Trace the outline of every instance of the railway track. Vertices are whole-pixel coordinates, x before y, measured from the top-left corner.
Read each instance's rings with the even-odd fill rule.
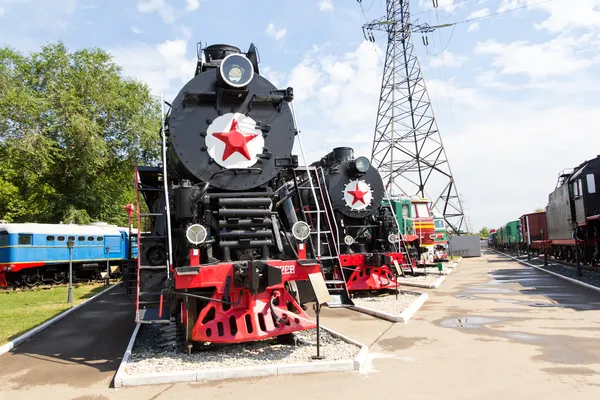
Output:
[[[577,267],[575,262],[572,262],[558,259],[552,256],[548,256],[547,260],[550,264],[550,262],[559,264],[576,269]],[[593,266],[585,264],[581,264],[581,269],[584,270],[600,273],[600,265]],[[514,251],[503,251],[503,253],[508,254],[515,257],[520,256],[518,257],[523,257],[527,255],[527,252],[519,252],[518,254]],[[532,256],[530,260],[540,260],[544,263],[544,258],[543,254],[538,256]]]
[[[575,263],[556,259],[552,257],[548,257],[548,266],[544,265],[544,256],[539,256],[531,257],[531,261],[527,259],[526,253],[520,253],[518,258],[516,251],[508,252],[502,252],[495,250],[494,251],[500,254],[504,254],[516,258],[521,261],[527,262],[536,266],[569,278],[574,279],[593,286],[600,288],[600,268],[581,264],[582,276],[578,275]]]

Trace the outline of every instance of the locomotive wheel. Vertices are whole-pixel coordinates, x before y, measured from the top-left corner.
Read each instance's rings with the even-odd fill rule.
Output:
[[[41,282],[38,276],[36,275],[23,275],[22,278],[22,283],[26,286],[30,288],[37,286],[39,286]]]
[[[58,272],[54,274],[52,281],[55,284],[61,284],[66,283],[67,279],[67,273],[65,272]]]

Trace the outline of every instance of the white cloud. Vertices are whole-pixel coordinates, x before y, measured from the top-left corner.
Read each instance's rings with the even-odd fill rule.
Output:
[[[542,3],[538,0],[503,0],[497,10],[499,12],[520,7],[527,6],[527,8],[516,12],[538,12],[542,10],[551,15],[540,24],[533,24],[538,29],[545,29],[552,33],[556,33],[564,31],[568,29],[597,27],[600,23],[600,0],[555,1]]]
[[[322,11],[326,12],[330,12],[334,10],[334,7],[332,3],[332,0],[319,0],[318,2],[319,10]]]
[[[490,15],[490,11],[488,8],[484,8],[472,12],[467,18],[468,19],[475,18],[479,18],[484,17]]]
[[[530,7],[531,11],[545,10],[551,15],[548,19],[539,24],[534,24],[537,29],[545,29],[553,33],[555,33],[570,29],[586,27],[590,28],[595,26],[597,30],[600,20],[600,0],[580,0],[576,1],[562,2],[559,1]],[[531,5],[535,2],[529,1],[528,4]]]
[[[479,22],[475,22],[475,23],[470,24],[468,28],[467,27],[467,32],[475,31],[475,30],[479,29]]]
[[[143,33],[141,29],[136,26],[131,26],[130,29],[133,33],[137,34],[141,34]]]
[[[438,5],[437,9],[443,10],[448,13],[452,13],[456,9],[463,7],[465,1],[457,0],[438,0]],[[423,9],[430,10],[435,10],[436,8],[433,7],[431,0],[419,0],[419,7]]]
[[[546,205],[548,196],[555,186],[557,174],[560,170],[574,166],[586,159],[595,157],[596,153],[592,149],[600,147],[600,137],[594,133],[600,128],[600,121],[595,117],[600,111],[600,107],[596,105],[571,104],[562,101],[552,102],[550,98],[563,98],[564,92],[551,90],[538,93],[530,92],[528,98],[516,102],[511,99],[504,100],[484,94],[478,94],[454,109],[457,135],[444,137],[444,142],[460,192],[468,199],[469,215],[478,229],[483,225],[496,227],[525,213]],[[479,92],[475,89],[453,87],[446,92],[458,100],[461,94]],[[510,203],[506,201],[507,196],[517,196],[519,201]],[[499,191],[498,181],[503,183],[505,190]],[[543,96],[549,97],[548,101],[540,101]],[[435,96],[442,96],[444,92],[437,92]]]
[[[146,13],[157,12],[165,23],[173,23],[175,20],[174,11],[172,7],[163,0],[147,0],[138,3],[137,7],[138,11],[142,13]]]
[[[294,67],[288,75],[286,85],[294,88],[295,97],[294,101],[297,112],[298,123],[302,133],[302,141],[308,158],[313,161],[334,147],[346,144],[354,148],[357,155],[370,156],[373,130],[378,103],[379,89],[381,82],[380,64],[374,46],[380,54],[384,54],[382,49],[372,43],[364,41],[356,50],[342,54],[328,55],[321,49],[315,47],[307,53],[303,61]]]
[[[431,59],[430,62],[431,67],[443,67],[456,68],[462,66],[469,58],[466,56],[457,55],[449,51],[445,51],[438,56]]]
[[[193,11],[197,10],[200,6],[200,0],[186,0],[187,6],[186,4],[186,9],[189,11]]]
[[[268,80],[275,86],[278,88],[282,88],[284,83],[286,79],[286,75],[281,72],[273,70],[270,66],[261,66],[260,69],[260,75],[264,76]]]
[[[287,32],[288,31],[284,28],[280,29],[281,30],[276,30],[274,24],[270,23],[265,31],[268,36],[275,38],[277,41],[284,37]]]
[[[145,44],[109,49],[110,53],[114,56],[115,62],[123,66],[124,75],[134,77],[148,84],[154,94],[165,94],[165,99],[171,101],[185,83],[192,79],[195,69],[196,57],[187,58],[188,41],[184,39],[177,40],[169,40],[153,46]]]
[[[502,0],[502,1],[497,10],[497,12],[504,12],[508,10],[513,9],[527,5],[527,0]]]
[[[477,43],[475,52],[494,55],[492,65],[499,68],[502,74],[523,74],[535,79],[567,75],[584,70],[590,67],[594,61],[589,57],[580,54],[575,50],[588,46],[591,42],[592,37],[588,35],[577,38],[566,36],[560,36],[547,42],[539,44],[532,44],[526,41],[518,41],[510,43],[499,43],[493,40],[488,40],[482,43]]]

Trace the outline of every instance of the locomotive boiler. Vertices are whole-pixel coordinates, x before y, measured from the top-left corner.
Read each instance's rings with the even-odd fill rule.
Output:
[[[331,257],[331,247],[323,243],[320,253],[325,256],[322,262],[326,277],[337,281],[345,279],[348,290],[371,290],[396,289],[397,283],[391,269],[394,259],[401,266],[404,260],[397,238],[398,226],[390,209],[381,205],[384,193],[384,186],[380,175],[366,157],[354,157],[354,149],[347,147],[336,147],[322,159],[310,165],[321,171],[322,185],[326,193],[325,202],[331,211],[330,224],[322,229],[331,228],[333,239],[336,243],[339,257]],[[304,190],[299,193],[303,196],[302,204],[311,205],[310,191]]]
[[[298,302],[294,282],[308,279],[310,273],[320,272],[320,265],[314,260],[299,259],[293,246],[304,246],[306,223],[292,223],[293,230],[283,230],[287,224],[278,213],[276,188],[280,186],[283,172],[297,167],[297,159],[292,150],[297,133],[289,103],[293,100],[293,88],[280,90],[259,73],[257,50],[253,44],[245,54],[235,46],[218,44],[203,48],[203,58],[198,61],[195,75],[179,92],[172,104],[164,124],[165,144],[163,149],[164,167],[158,168],[138,168],[140,191],[161,191],[165,195],[145,196],[153,218],[152,233],[139,238],[145,260],[140,261],[139,293],[160,294],[158,307],[139,307],[138,320],[158,320],[168,315],[177,315],[188,342],[209,342],[230,343],[263,339],[316,327]],[[156,299],[147,299],[140,295],[139,305],[156,303]]]

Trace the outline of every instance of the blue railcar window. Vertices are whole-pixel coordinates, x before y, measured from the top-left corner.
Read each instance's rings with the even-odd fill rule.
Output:
[[[94,237],[93,236],[89,236],[88,239],[88,241],[93,242],[94,241]]]
[[[84,241],[85,239],[85,237],[83,236],[79,236],[78,239],[78,241]]]
[[[9,237],[8,233],[4,232],[0,232],[0,246],[7,246],[9,241]]]
[[[59,241],[63,241],[65,240],[65,236],[58,236],[57,240]]]
[[[18,237],[18,244],[21,245],[31,245],[32,243],[32,235],[24,234],[19,234]]]
[[[97,241],[102,242],[104,238],[102,236],[98,236],[97,239]]]
[[[46,240],[49,241],[54,241],[55,239],[55,237],[50,235],[46,237]]]
[[[68,239],[70,241],[74,241],[75,240],[75,236],[69,236]]]

